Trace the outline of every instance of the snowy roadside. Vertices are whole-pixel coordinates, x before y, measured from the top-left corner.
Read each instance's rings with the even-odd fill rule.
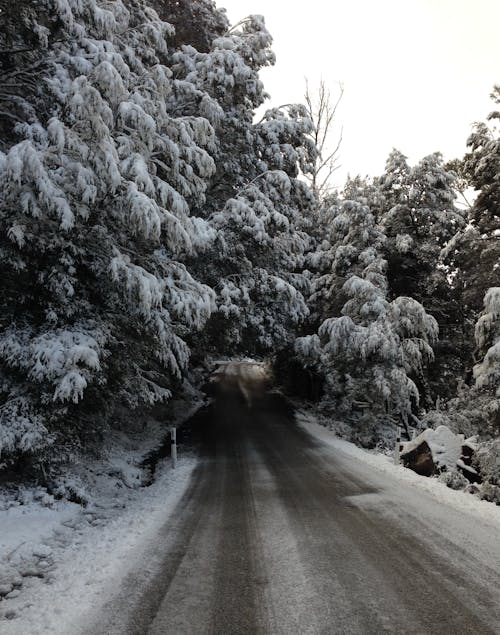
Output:
[[[99,607],[103,605],[129,571],[135,566],[141,566],[141,546],[147,543],[166,522],[185,491],[197,462],[194,456],[181,457],[175,470],[171,469],[170,460],[164,460],[158,465],[156,481],[147,488],[128,490],[122,500],[103,506],[96,505],[83,509],[72,503],[61,504],[53,510],[41,507],[35,503],[27,507],[25,523],[16,511],[3,515],[26,533],[19,535],[19,560],[14,560],[18,565],[24,555],[30,563],[36,555],[36,566],[52,570],[41,580],[36,575],[24,577],[22,592],[0,602],[0,632],[4,635],[38,634],[65,635],[80,631]],[[6,562],[4,558],[1,571],[6,571]]]
[[[391,457],[381,453],[365,450],[352,443],[339,438],[335,433],[319,423],[317,418],[313,413],[300,409],[296,413],[296,422],[310,434],[317,439],[356,460],[396,479],[426,492],[439,502],[454,508],[458,511],[465,512],[490,523],[500,524],[500,506],[477,498],[469,493],[450,489],[438,479],[420,476],[411,470],[399,465],[395,465]]]
[[[153,412],[128,420],[125,429],[109,429],[101,443],[100,456],[93,458],[91,454],[74,456],[45,488],[26,481],[24,485],[6,482],[0,488],[0,631],[3,635],[9,621],[13,622],[11,633],[60,632],[51,627],[36,632],[29,618],[29,629],[25,624],[25,615],[37,615],[44,610],[39,600],[45,588],[54,589],[61,581],[69,587],[73,572],[64,573],[68,560],[72,562],[83,554],[80,574],[88,580],[90,571],[108,570],[101,578],[115,579],[119,573],[111,556],[119,551],[118,543],[122,543],[121,526],[126,526],[132,535],[123,543],[133,550],[132,536],[138,533],[138,542],[143,531],[144,517],[154,523],[153,510],[158,507],[158,522],[163,523],[186,487],[197,460],[190,453],[189,444],[181,448],[182,455],[178,470],[172,473],[169,460],[162,459],[170,450],[166,423],[178,427],[190,420],[208,403],[205,394],[186,382],[183,395],[169,404],[168,410]],[[62,590],[62,615],[71,605],[71,595]],[[103,540],[109,553],[102,547],[99,557],[93,554],[92,546]]]

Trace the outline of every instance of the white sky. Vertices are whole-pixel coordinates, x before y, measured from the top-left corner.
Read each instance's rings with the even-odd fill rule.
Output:
[[[441,151],[446,159],[463,156],[472,122],[483,119],[494,108],[489,96],[495,82],[500,84],[500,0],[217,0],[218,6],[225,7],[232,24],[252,13],[265,15],[267,27],[273,36],[277,64],[260,72],[273,106],[303,100],[305,76],[313,87],[322,77],[335,95],[341,80],[346,90],[337,118],[344,128],[341,155],[342,168],[334,179],[339,186],[343,183],[347,174],[380,174],[390,151],[394,146],[408,156],[411,164],[433,151]]]

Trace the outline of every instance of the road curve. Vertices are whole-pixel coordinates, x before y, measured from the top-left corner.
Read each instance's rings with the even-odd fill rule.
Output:
[[[187,491],[156,545],[151,545],[151,566],[131,575],[98,624],[92,626],[91,633],[143,635],[250,634],[346,634],[413,633],[417,634],[500,633],[500,587],[498,543],[489,556],[475,549],[475,531],[488,550],[488,527],[473,528],[465,544],[460,513],[443,507],[422,492],[398,494],[398,483],[386,484],[384,475],[372,476],[367,468],[359,468],[348,458],[308,436],[276,402],[262,401],[250,408],[236,395],[225,394],[204,420],[202,458]]]

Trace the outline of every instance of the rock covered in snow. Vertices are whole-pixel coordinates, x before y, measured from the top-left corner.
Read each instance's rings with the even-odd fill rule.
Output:
[[[473,438],[466,440],[463,434],[454,434],[447,426],[442,425],[434,429],[427,429],[410,442],[404,444],[401,454],[401,458],[404,465],[421,475],[428,476],[446,471],[452,472],[458,469],[463,473],[466,478],[472,482],[480,481],[479,475],[471,465],[475,447]]]
[[[433,459],[430,447],[426,440],[420,438],[421,435],[409,444],[404,444],[412,447],[404,447],[400,457],[404,466],[411,469],[422,476],[431,476],[436,473],[436,466]],[[416,442],[419,438],[420,440],[418,444]]]

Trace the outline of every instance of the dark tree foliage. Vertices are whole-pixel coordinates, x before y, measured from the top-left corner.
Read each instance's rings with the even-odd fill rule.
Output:
[[[10,142],[18,137],[14,129],[17,124],[26,121],[32,122],[47,116],[48,106],[44,80],[49,73],[50,61],[48,55],[48,42],[57,32],[57,21],[51,20],[45,15],[43,2],[35,0],[20,0],[16,2],[9,0],[0,0],[0,149],[4,149]]]
[[[201,53],[205,53],[210,50],[213,40],[228,31],[230,25],[223,9],[218,9],[212,0],[150,0],[149,5],[155,9],[161,19],[175,27],[175,32],[169,43],[169,48],[174,50],[186,45],[191,46]]]
[[[464,161],[465,169],[471,184],[478,192],[478,196],[473,207],[471,216],[477,228],[481,234],[486,233],[490,235],[500,227],[500,111],[494,110],[488,115],[486,123],[478,123],[468,141],[470,152],[466,154]],[[491,96],[496,106],[500,106],[500,86],[495,86]]]
[[[460,188],[466,185],[477,190],[477,198],[467,211],[467,227],[456,234],[443,251],[443,259],[453,275],[453,286],[460,297],[464,320],[468,323],[467,338],[472,341],[474,323],[483,307],[483,299],[487,290],[500,284],[500,276],[498,265],[500,258],[500,138],[498,121],[500,116],[499,111],[492,111],[485,122],[476,123],[474,131],[468,140],[469,151],[459,165]],[[496,105],[500,103],[500,89],[496,86],[491,96]]]

